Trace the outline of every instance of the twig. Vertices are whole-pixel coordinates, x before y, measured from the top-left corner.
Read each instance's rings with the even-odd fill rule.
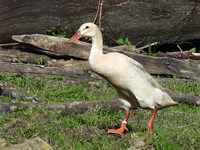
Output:
[[[101,24],[102,16],[102,12],[103,0],[99,0],[97,10],[93,23],[95,23],[99,15],[99,20],[98,25],[101,30]]]
[[[135,44],[136,47],[142,43],[144,42],[144,37],[143,39],[139,41],[139,42]]]
[[[19,45],[19,43],[7,43],[5,44],[0,44],[0,47],[6,46],[10,46]]]
[[[95,23],[99,15],[99,21],[98,26],[102,33],[107,36],[113,41],[116,43],[117,43],[115,39],[109,35],[106,34],[103,30],[102,28],[101,30],[101,24],[102,16],[102,12],[103,0],[99,0],[97,10],[93,23]]]
[[[101,0],[99,0],[97,10],[95,17],[93,21],[93,23],[95,23],[98,17],[100,6]]]
[[[102,16],[102,12],[103,0],[102,0],[100,4],[100,8],[99,17],[99,27],[101,30],[101,24]]]
[[[200,53],[191,53],[195,56],[200,56]]]
[[[178,44],[177,46],[182,53],[182,50],[180,46]]]
[[[154,42],[154,43],[149,44],[142,47],[137,48],[140,49],[142,49],[140,50],[150,47],[148,46],[153,46],[158,44],[158,42]]]

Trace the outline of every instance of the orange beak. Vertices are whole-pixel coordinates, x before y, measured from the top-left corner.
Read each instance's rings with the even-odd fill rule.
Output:
[[[81,32],[76,32],[70,39],[69,41],[72,43],[73,43],[82,37],[83,36],[79,33]]]

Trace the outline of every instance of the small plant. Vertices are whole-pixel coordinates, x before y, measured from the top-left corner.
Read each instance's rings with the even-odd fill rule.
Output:
[[[194,47],[189,50],[189,51],[193,53],[197,52],[196,51],[196,48]]]
[[[123,39],[124,38],[119,38],[116,42],[120,45],[132,45],[131,41],[127,38]]]
[[[33,63],[39,65],[45,65],[46,63],[46,59],[44,57],[40,56],[36,57],[36,58]]]
[[[61,25],[59,22],[57,25],[53,26],[46,30],[46,34],[49,35],[53,35],[53,36],[65,38],[67,34],[69,27],[66,25]]]
[[[152,45],[149,41],[149,43],[148,46],[149,44],[148,49],[148,55],[153,56],[155,56],[155,49],[152,49]]]

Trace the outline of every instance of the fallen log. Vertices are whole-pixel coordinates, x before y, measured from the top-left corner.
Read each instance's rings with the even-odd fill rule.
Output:
[[[61,68],[69,66],[85,66],[85,68],[89,68],[89,67],[85,61],[77,61],[70,59],[69,61],[69,57],[65,57],[65,56],[60,54],[50,53],[50,55],[47,51],[46,53],[42,51],[39,52],[41,54],[38,54],[38,51],[39,50],[31,49],[35,52],[31,52],[31,50],[23,50],[22,51],[18,49],[0,49],[0,62],[20,63],[29,64],[43,65],[46,66],[57,67]],[[66,59],[67,61],[65,61]],[[9,73],[9,70],[8,71]]]
[[[5,113],[12,112],[23,109],[43,108],[52,109],[59,112],[60,113],[64,114],[79,113],[83,113],[91,109],[92,108],[99,107],[103,109],[119,109],[121,105],[121,102],[118,100],[105,100],[101,101],[84,101],[64,102],[45,102],[41,101],[37,102],[21,102],[1,103],[0,101],[0,115]],[[186,102],[191,104],[200,105],[200,96],[198,96],[190,94],[185,94],[178,92],[174,92],[167,90],[170,96],[180,102]]]
[[[0,72],[5,73],[17,74],[28,75],[44,76],[53,75],[59,75],[68,77],[73,78],[84,78],[85,76],[89,76],[89,74],[87,72],[88,66],[87,62],[83,61],[76,63],[70,61],[66,61],[64,65],[60,65],[59,67],[50,67],[46,66],[46,67],[42,65],[30,64],[16,63],[0,62]],[[54,63],[52,61],[52,63],[50,65]]]
[[[0,50],[0,62],[6,62],[23,63],[33,63],[44,64],[48,62],[48,61],[52,59],[45,55],[31,53],[27,51],[23,51],[16,49],[3,49],[5,50]]]
[[[83,46],[80,50],[80,46],[76,44],[71,43],[65,38],[60,38],[52,36],[45,35],[39,34],[35,34],[31,35],[14,35],[13,34],[12,39],[18,42],[28,44],[49,52],[54,53],[66,55],[81,59],[86,60],[88,59],[90,47],[90,44],[82,42],[81,43],[86,46]]]
[[[164,84],[168,83],[175,84],[184,84],[187,83],[196,84],[199,82],[196,80],[191,80],[183,78],[178,79],[176,78],[167,78],[161,77],[163,78],[157,77],[154,78],[158,81],[157,82]]]
[[[55,110],[65,114],[74,113],[83,113],[90,109],[98,106],[99,107],[105,109],[112,109],[117,108],[119,109],[121,105],[121,102],[117,100],[113,100],[95,101],[85,101],[65,102],[45,102],[41,99],[38,97],[33,96],[29,96],[26,92],[16,90],[16,89],[6,87],[2,86],[0,89],[2,92],[2,94],[11,96],[15,98],[26,99],[32,100],[32,102],[18,102],[4,103],[0,103],[0,114],[3,114],[8,112],[12,112],[16,111],[20,109],[30,109],[39,107],[46,108],[54,109]],[[172,91],[166,89],[167,93],[174,99],[175,99],[180,102],[187,102],[187,103],[196,105],[200,105],[200,96],[195,95],[191,94],[185,94],[180,92]]]
[[[180,60],[166,57],[160,58],[144,55],[137,54],[126,51],[121,51],[116,49],[110,48],[104,48],[105,53],[109,52],[113,52],[117,51],[131,57],[139,62],[144,65],[145,68],[152,74],[161,74],[176,75],[178,76],[187,78],[200,80],[200,64],[197,64],[188,60]],[[70,43],[67,39],[37,34],[32,34],[34,35],[17,35],[13,36],[13,39],[19,42],[29,44],[40,48],[49,51],[63,54],[79,58],[80,59],[84,59],[84,60],[88,59],[91,46],[91,44],[79,41],[75,43]]]
[[[197,55],[200,53],[194,53],[190,51],[181,51],[179,52],[166,52],[168,53],[158,52],[156,55],[156,57],[168,57],[180,59],[189,59],[200,60],[200,55]]]
[[[28,109],[39,108],[43,108],[52,109],[59,112],[60,113],[66,114],[75,113],[83,113],[92,108],[98,107],[108,109],[106,108],[113,109],[117,109],[121,105],[120,101],[116,100],[106,100],[102,101],[84,101],[66,102],[40,102],[36,103],[32,102],[20,102],[2,103],[0,101],[0,114],[2,114],[10,112],[14,112],[20,109]]]
[[[172,91],[168,89],[165,89],[166,91],[172,98],[173,99],[177,100],[179,102],[185,102],[190,104],[199,105],[200,105],[200,97],[199,95],[189,94],[181,93],[183,92]]]
[[[0,95],[3,95],[11,97],[18,99],[21,99],[34,100],[34,97],[28,96],[27,92],[21,91],[18,90],[18,89],[11,87],[0,86]]]

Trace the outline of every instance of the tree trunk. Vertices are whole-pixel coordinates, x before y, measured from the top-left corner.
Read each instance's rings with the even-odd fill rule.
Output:
[[[171,0],[167,1],[159,0],[158,1],[152,0],[136,0],[132,1],[122,0],[104,0],[103,5],[101,22],[104,29],[104,33],[106,34],[105,38],[112,44],[115,43],[108,37],[111,36],[115,39],[128,37],[135,44],[142,41],[142,45],[146,45],[150,42],[169,43],[195,39],[200,39],[200,1],[192,0]],[[15,0],[16,1],[0,0],[0,16],[1,20],[0,29],[0,43],[11,41],[11,36],[18,34],[25,34],[40,33],[44,34],[47,29],[58,24],[69,26],[69,32],[67,36],[71,36],[74,31],[77,30],[80,25],[85,22],[93,22],[97,10],[98,0],[76,1],[78,0],[61,0],[57,1],[53,0],[28,0],[30,1],[23,0],[19,1]]]

